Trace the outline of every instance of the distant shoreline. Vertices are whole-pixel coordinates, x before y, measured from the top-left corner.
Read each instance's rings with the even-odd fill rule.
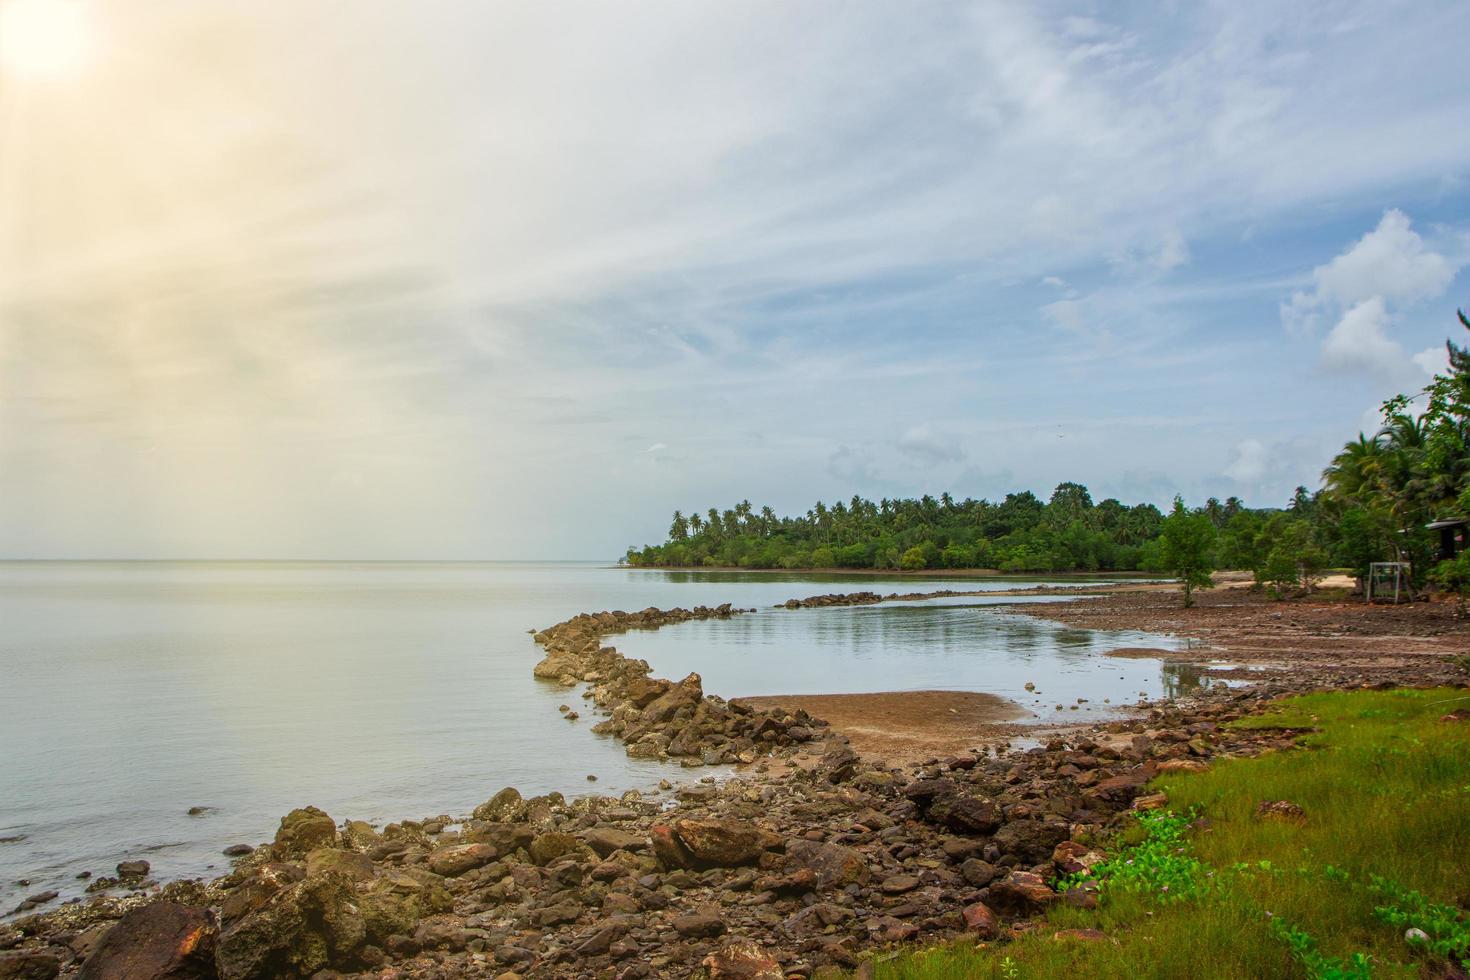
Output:
[[[1142,571],[1095,571],[1023,572],[1003,572],[999,570],[974,568],[913,570],[833,567],[827,568],[744,568],[737,566],[705,566],[613,565],[607,567],[625,570],[649,571],[724,572],[754,574],[817,574],[868,577],[967,578],[996,578],[1035,579],[1039,577],[1070,579],[1107,579],[1122,578],[1155,579],[1159,574]]]

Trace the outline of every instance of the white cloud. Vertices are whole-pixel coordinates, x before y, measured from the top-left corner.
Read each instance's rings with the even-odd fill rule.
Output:
[[[1432,376],[1436,374],[1447,372],[1449,367],[1448,350],[1442,345],[1437,345],[1428,348],[1412,356],[1412,361],[1428,375]]]
[[[932,426],[926,423],[909,428],[898,440],[897,447],[901,453],[925,465],[932,466],[947,462],[956,462],[964,458],[964,452],[955,440],[934,430]]]
[[[1329,263],[1313,270],[1318,296],[1347,307],[1375,296],[1405,303],[1440,295],[1454,278],[1458,267],[1443,255],[1427,250],[1421,237],[1412,230],[1410,219],[1401,210],[1393,209],[1385,212],[1378,226]]]
[[[1058,326],[1070,331],[1079,332],[1087,328],[1087,324],[1083,315],[1083,304],[1081,300],[1075,299],[1063,299],[1046,304],[1041,307],[1042,314]]]
[[[1281,320],[1288,333],[1295,336],[1313,335],[1326,315],[1337,313],[1340,317],[1322,342],[1322,363],[1331,370],[1368,371],[1404,383],[1418,376],[1419,371],[1433,375],[1444,359],[1428,350],[1410,357],[1388,331],[1396,320],[1395,308],[1440,295],[1454,278],[1460,264],[1428,248],[1404,212],[1392,208],[1384,213],[1378,225],[1338,256],[1313,270],[1314,290],[1296,292],[1278,307]]]
[[[1249,438],[1238,442],[1233,449],[1233,458],[1223,471],[1224,476],[1244,484],[1254,484],[1260,481],[1267,471],[1268,451],[1265,445],[1257,439]]]
[[[1406,358],[1403,348],[1387,336],[1385,331],[1390,319],[1383,297],[1374,296],[1358,303],[1348,310],[1325,338],[1323,345],[1323,362],[1330,368],[1346,370],[1362,369],[1391,377],[1401,373]]]
[[[1161,271],[1167,271],[1185,265],[1191,258],[1188,243],[1177,230],[1171,230],[1165,234],[1162,241],[1152,256],[1152,264]]]
[[[1322,319],[1320,300],[1315,294],[1299,291],[1292,295],[1289,301],[1281,303],[1279,309],[1281,320],[1288,333],[1294,336],[1306,336],[1315,333]]]

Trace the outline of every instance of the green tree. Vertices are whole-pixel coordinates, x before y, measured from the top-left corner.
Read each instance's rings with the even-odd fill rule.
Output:
[[[1430,578],[1448,591],[1456,593],[1458,597],[1458,612],[1461,617],[1465,615],[1467,593],[1470,593],[1470,551],[1459,553],[1456,558],[1440,562],[1430,573]]]
[[[1159,539],[1158,560],[1160,567],[1180,580],[1184,593],[1184,607],[1193,606],[1193,591],[1197,588],[1212,588],[1213,554],[1216,536],[1215,525],[1207,515],[1191,512],[1185,508],[1182,498],[1176,496],[1171,513],[1164,520]]]
[[[925,568],[926,564],[923,549],[916,546],[909,549],[903,553],[900,564],[902,569],[907,570],[921,570]]]

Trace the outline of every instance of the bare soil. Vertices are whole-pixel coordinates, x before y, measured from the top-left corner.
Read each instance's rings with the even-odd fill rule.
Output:
[[[781,695],[743,698],[738,700],[757,709],[781,708],[791,712],[801,707],[814,717],[825,719],[837,731],[848,738],[854,750],[868,758],[882,759],[895,764],[921,761],[932,757],[958,754],[977,745],[977,737],[1013,734],[1016,726],[1004,724],[1031,714],[1015,702],[989,693],[929,690],[865,694]]]

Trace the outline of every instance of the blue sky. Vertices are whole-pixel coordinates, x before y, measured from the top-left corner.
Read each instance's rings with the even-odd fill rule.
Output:
[[[1125,501],[1240,495],[1253,505],[1279,505],[1373,418],[1381,399],[1426,381],[1470,296],[1470,93],[1460,69],[1470,22],[1465,3],[628,4],[335,3],[23,0],[76,5],[86,29],[85,58],[45,75],[0,58],[0,556],[442,558],[607,557],[664,533],[670,511],[750,501],[799,512],[819,499],[948,492],[979,497],[1076,480]]]

